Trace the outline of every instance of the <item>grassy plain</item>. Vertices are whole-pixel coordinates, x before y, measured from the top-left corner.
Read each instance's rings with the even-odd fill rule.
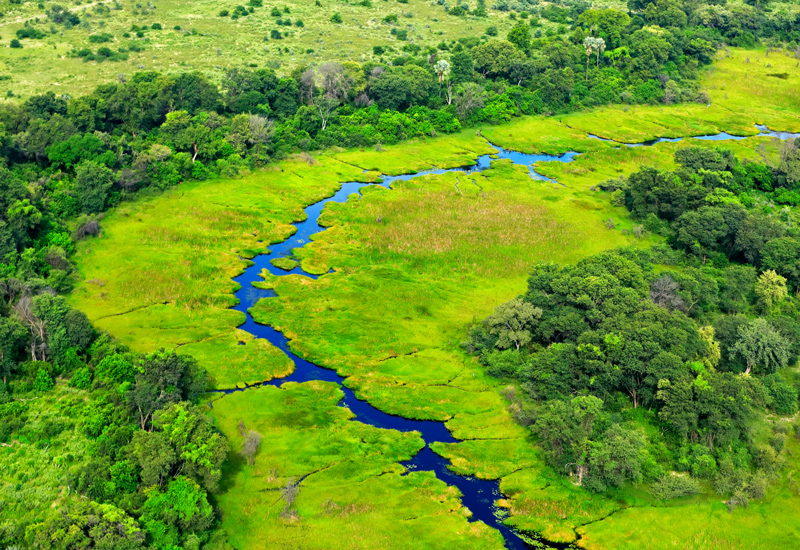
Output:
[[[547,469],[525,431],[512,421],[496,382],[458,348],[469,324],[490,314],[494,306],[523,292],[529,267],[536,261],[574,262],[595,252],[623,245],[647,246],[654,240],[622,233],[633,225],[623,209],[611,206],[606,195],[590,190],[594,185],[647,164],[670,169],[674,150],[687,145],[726,146],[749,158],[777,155],[773,139],[755,136],[742,141],[661,143],[649,148],[629,148],[586,138],[585,131],[623,141],[724,131],[739,133],[767,119],[692,106],[607,109],[558,118],[533,117],[481,130],[484,137],[501,146],[531,152],[582,151],[573,163],[538,163],[537,171],[558,180],[559,185],[531,179],[526,168],[499,160],[481,174],[451,173],[395,182],[391,190],[371,186],[342,204],[328,204],[320,220],[330,228],[293,254],[307,270],[334,272],[314,281],[298,276],[264,278],[279,296],[257,303],[253,316],[284,331],[296,353],[348,376],[346,384],[381,410],[414,418],[444,420],[462,443],[433,446],[460,473],[500,480],[512,524],[555,540],[574,541],[591,548],[668,548],[697,545],[750,548],[757,533],[773,533],[797,506],[797,491],[790,475],[762,502],[728,516],[715,496],[654,508],[643,488],[631,488],[602,497],[589,494]],[[277,169],[237,179],[187,184],[162,196],[123,206],[104,220],[104,235],[81,245],[78,258],[84,280],[71,300],[91,318],[136,349],[146,352],[155,345],[181,344],[215,374],[221,386],[278,375],[288,366],[275,349],[238,346],[240,315],[227,310],[234,285],[229,279],[247,264],[238,256],[248,256],[289,234],[289,221],[303,218],[301,207],[332,193],[338,182],[440,166],[462,166],[491,149],[471,130],[455,136],[408,142],[379,151],[331,151],[317,156],[317,164],[285,161]],[[422,442],[415,435],[384,431],[350,421],[347,410],[335,406],[341,393],[329,384],[310,383],[230,394],[213,401],[213,416],[238,449],[238,420],[266,436],[255,466],[246,466],[233,454],[220,502],[224,526],[239,548],[268,548],[281,544],[315,548],[405,548],[419,542],[432,548],[458,546],[469,535],[472,548],[499,548],[497,533],[466,521],[456,493],[424,472],[403,476],[397,461],[414,454]],[[297,504],[299,519],[285,518],[277,489],[289,478],[302,479]],[[800,536],[788,527],[778,540],[795,546]],[[693,518],[707,530],[680,528]],[[663,525],[670,535],[644,540]],[[785,124],[774,122],[774,129],[792,129],[788,109]],[[606,218],[616,221],[616,229],[606,229]]]
[[[88,93],[101,83],[116,80],[118,74],[131,74],[139,70],[170,72],[200,70],[219,82],[226,69],[234,67],[271,66],[285,75],[298,66],[329,61],[378,61],[382,58],[373,54],[373,45],[391,48],[383,57],[386,61],[403,54],[401,47],[411,43],[426,47],[467,37],[481,37],[489,26],[496,26],[501,37],[516,24],[506,13],[490,10],[488,18],[450,16],[441,7],[426,0],[408,0],[405,4],[392,0],[374,0],[370,8],[356,2],[322,1],[320,6],[309,0],[286,0],[265,3],[248,16],[236,20],[218,15],[223,8],[232,12],[238,3],[215,0],[158,0],[142,3],[130,0],[67,4],[85,23],[67,30],[58,24],[55,34],[50,34],[50,22],[35,2],[13,4],[8,0],[0,0],[0,10],[6,14],[0,21],[0,73],[12,76],[0,89],[4,97],[7,89],[22,97],[51,90],[76,96]],[[98,45],[89,42],[89,34],[113,33],[112,50],[133,43],[145,47],[143,52],[130,52],[128,61],[98,63],[67,56],[71,50],[87,47],[95,51]],[[7,48],[8,42],[27,21],[47,34],[43,40],[23,40],[23,49]],[[147,30],[142,38],[122,36],[133,26],[150,27],[159,22],[163,30]],[[277,19],[302,20],[304,27],[276,25]],[[409,32],[407,41],[399,40],[389,32],[394,28]],[[272,30],[290,34],[281,40],[268,39]],[[273,7],[290,9],[278,17],[270,16]],[[397,15],[397,24],[381,23],[387,15]],[[329,21],[336,12],[342,17],[342,24]],[[95,4],[101,4],[112,9],[98,13]],[[543,30],[557,26],[543,19]]]

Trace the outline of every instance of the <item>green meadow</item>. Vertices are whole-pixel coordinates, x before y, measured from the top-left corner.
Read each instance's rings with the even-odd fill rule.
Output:
[[[756,105],[753,77],[765,78],[753,52],[735,51],[721,58],[707,78],[712,106],[616,107],[559,117],[528,117],[451,136],[408,142],[382,150],[328,150],[312,158],[277,161],[273,169],[236,178],[195,182],[121,206],[104,218],[102,236],[82,242],[76,255],[83,281],[69,299],[95,323],[138,351],[149,352],[157,345],[172,345],[196,357],[214,376],[220,389],[287,375],[292,366],[281,352],[235,329],[245,317],[228,309],[234,302],[232,280],[252,258],[288,236],[303,207],[331,195],[342,181],[375,181],[378,175],[466,165],[498,146],[533,153],[581,152],[572,163],[542,162],[535,169],[559,183],[531,179],[527,168],[499,159],[481,173],[454,172],[395,182],[390,190],[371,185],[341,204],[329,203],[319,221],[329,228],[293,254],[307,272],[329,273],[315,280],[295,275],[275,278],[266,273],[259,287],[274,288],[278,297],[260,301],[251,311],[256,321],[274,326],[290,338],[294,353],[346,376],[346,385],[378,409],[411,418],[442,420],[462,443],[433,445],[433,450],[451,460],[455,472],[500,481],[511,526],[592,549],[647,548],[767,548],[797,546],[797,443],[782,481],[763,499],[730,515],[719,497],[702,495],[657,506],[642,486],[596,496],[547,468],[528,432],[513,421],[501,385],[459,348],[470,324],[491,314],[495,305],[523,293],[531,266],[538,262],[572,263],[603,250],[624,246],[647,247],[660,241],[652,235],[633,236],[634,221],[595,186],[646,165],[672,169],[674,151],[688,145],[731,148],[743,158],[778,158],[778,143],[765,136],[736,141],[688,141],[630,148],[588,138],[587,133],[623,142],[714,133],[755,134],[756,122],[781,131],[799,129],[796,78],[767,80],[777,104]],[[218,501],[223,526],[236,548],[503,548],[499,534],[481,523],[469,523],[456,491],[425,472],[406,473],[398,462],[410,458],[424,445],[419,435],[382,430],[349,420],[353,413],[336,405],[343,395],[333,384],[313,382],[209,396],[212,416],[237,451],[242,444],[242,427],[259,431],[265,438],[252,466],[232,451]],[[281,489],[299,482],[296,498],[289,507]],[[771,53],[772,71],[791,61]],[[283,270],[295,264],[275,262]]]

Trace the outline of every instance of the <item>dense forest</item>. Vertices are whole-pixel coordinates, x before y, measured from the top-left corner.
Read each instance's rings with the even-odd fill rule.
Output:
[[[525,295],[498,307],[493,315],[472,328],[465,348],[479,356],[491,374],[517,382],[508,390],[513,414],[537,436],[553,468],[577,476],[578,482],[597,492],[642,480],[651,483],[654,497],[668,499],[700,492],[700,480],[710,480],[718,493],[727,497],[730,509],[762,496],[782,465],[781,453],[790,424],[775,421],[775,415],[792,417],[797,411],[800,382],[795,371],[784,368],[798,362],[800,326],[796,318],[800,240],[789,208],[772,212],[767,201],[772,193],[793,193],[800,180],[800,152],[794,142],[786,142],[778,166],[739,161],[729,150],[686,147],[675,154],[680,168],[670,173],[644,167],[627,178],[608,181],[603,186],[648,230],[664,235],[669,243],[647,250],[625,249],[604,253],[568,267],[544,263],[533,268]],[[669,475],[672,470],[688,472],[686,476]]]
[[[70,259],[77,241],[100,234],[104,212],[140,195],[156,194],[183,181],[233,176],[291,154],[335,146],[379,148],[415,137],[452,133],[483,124],[501,124],[521,115],[563,113],[610,103],[645,104],[708,103],[697,78],[720,48],[764,43],[794,51],[800,38],[800,21],[769,13],[761,3],[726,7],[725,2],[629,1],[627,10],[593,9],[587,1],[546,5],[501,1],[494,7],[516,22],[504,39],[492,27],[483,38],[464,38],[424,49],[407,40],[395,14],[382,21],[403,46],[374,46],[380,61],[332,63],[301,67],[284,76],[264,67],[228,69],[220,87],[200,73],[161,74],[147,70],[100,85],[89,95],[71,98],[51,92],[0,106],[0,443],[14,439],[34,445],[57,471],[45,486],[28,491],[24,484],[45,458],[14,455],[18,484],[4,490],[7,509],[17,520],[0,523],[0,542],[32,548],[225,548],[212,502],[230,446],[196,403],[212,383],[191,358],[168,350],[138,355],[99,331],[64,299],[78,277]],[[536,265],[525,295],[505,305],[471,332],[468,346],[494,375],[511,380],[512,412],[539,438],[554,469],[574,473],[581,483],[596,492],[645,479],[664,500],[702,490],[697,480],[707,480],[735,506],[762,495],[780,465],[785,425],[753,430],[769,414],[796,413],[798,381],[783,368],[800,354],[795,309],[800,288],[800,242],[790,209],[766,209],[766,202],[800,205],[800,151],[792,141],[784,146],[778,166],[741,162],[725,150],[683,149],[676,157],[681,168],[670,174],[647,168],[603,186],[647,231],[665,236],[670,247],[609,252],[572,266]],[[127,46],[73,52],[88,62],[114,62],[134,50],[147,29],[135,28]],[[53,25],[78,26],[79,17],[51,4],[46,15]],[[28,24],[9,44],[24,49],[45,34]],[[451,16],[486,14],[480,0],[474,10],[439,2]],[[261,439],[252,433],[242,454],[253,457]],[[564,26],[558,33],[540,31],[541,18]],[[236,8],[221,16],[245,17],[248,8]],[[669,476],[672,469],[690,472],[691,476]],[[276,30],[269,43],[284,39]],[[111,42],[100,34],[94,43]]]

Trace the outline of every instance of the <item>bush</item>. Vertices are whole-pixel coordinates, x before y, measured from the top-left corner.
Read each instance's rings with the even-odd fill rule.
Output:
[[[37,373],[36,378],[33,385],[34,390],[41,392],[46,392],[54,387],[54,383],[52,378],[50,374],[43,369],[39,369]]]
[[[31,27],[24,27],[24,28],[17,30],[16,33],[17,38],[22,39],[28,38],[37,39],[41,39],[45,37],[44,33],[38,30]]]
[[[10,42],[9,46],[12,48],[21,48],[23,47],[19,40],[17,39],[12,39]]]
[[[486,34],[493,37],[498,35],[498,31],[497,27],[493,26],[491,26],[486,29]]]
[[[88,368],[84,367],[77,370],[70,380],[69,386],[79,389],[85,390],[90,388],[92,380],[92,373]]]
[[[94,43],[104,43],[112,41],[113,35],[106,33],[95,35],[89,35],[89,42]]]
[[[220,17],[228,17],[230,13],[229,10],[225,9],[224,9],[220,11],[218,15]]]
[[[150,26],[154,30],[162,30],[162,25],[159,23],[154,23]]]
[[[651,488],[651,494],[658,500],[671,500],[682,497],[694,495],[700,493],[700,486],[698,481],[688,476],[667,474],[653,484]]]
[[[770,407],[773,412],[780,415],[792,415],[797,411],[798,403],[798,392],[796,388],[791,385],[781,376],[777,373],[775,373],[764,377],[763,382],[769,394],[771,401]]]
[[[339,24],[343,22],[341,15],[337,12],[332,16],[330,20],[332,23]]]

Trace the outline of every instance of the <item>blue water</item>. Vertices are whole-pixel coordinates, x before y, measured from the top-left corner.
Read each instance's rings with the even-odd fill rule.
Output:
[[[493,145],[498,151],[495,155],[481,155],[473,165],[450,169],[433,169],[397,176],[383,176],[379,183],[345,182],[334,195],[305,208],[306,220],[295,223],[296,232],[283,242],[272,245],[270,254],[257,256],[250,267],[234,280],[242,286],[235,294],[239,302],[233,309],[245,313],[246,321],[239,328],[258,338],[263,338],[282,351],[294,364],[294,372],[289,376],[240,389],[223,390],[226,394],[264,385],[280,386],[286,382],[305,382],[315,380],[337,383],[345,395],[339,405],[351,410],[355,415],[354,420],[380,428],[405,432],[418,431],[427,445],[417,455],[403,464],[409,471],[431,471],[443,482],[457,487],[462,492],[462,503],[473,513],[469,521],[480,521],[500,531],[509,550],[523,550],[531,547],[565,549],[570,545],[551,542],[521,534],[502,523],[506,513],[494,503],[502,497],[498,482],[457,475],[448,469],[448,461],[431,450],[429,445],[434,442],[453,443],[457,441],[442,422],[412,420],[388,414],[357,398],[351,389],[343,384],[345,379],[332,370],[321,367],[303,359],[291,351],[287,338],[273,327],[256,323],[248,311],[259,299],[268,299],[276,296],[275,291],[256,289],[251,283],[264,280],[259,275],[263,269],[276,276],[295,274],[317,280],[319,276],[308,273],[298,266],[289,272],[271,265],[271,259],[292,257],[292,250],[310,242],[312,236],[326,230],[317,221],[326,204],[330,202],[345,202],[350,195],[370,185],[379,185],[389,189],[394,181],[405,181],[421,176],[451,172],[469,175],[489,168],[493,158],[511,160],[514,164],[528,166],[530,178],[556,183],[535,170],[535,163],[554,161],[570,163],[579,153],[570,151],[562,155],[533,155],[507,150]],[[698,136],[694,139],[744,139],[738,136],[722,133],[712,136]],[[623,144],[630,146],[648,146],[664,141],[681,141],[682,138],[663,138],[639,144]],[[778,133],[759,127],[763,135],[800,137],[795,134]],[[612,141],[589,134],[591,138]]]
[[[679,142],[685,139],[692,139],[718,141],[725,140],[741,140],[749,137],[768,136],[776,137],[782,140],[800,138],[800,133],[780,132],[772,131],[765,125],[760,125],[756,124],[755,126],[759,131],[758,136],[739,136],[730,134],[725,132],[709,135],[692,136],[689,138],[660,138],[637,143],[630,143],[618,142],[592,134],[587,134],[589,138],[631,147],[651,146],[663,142]]]

